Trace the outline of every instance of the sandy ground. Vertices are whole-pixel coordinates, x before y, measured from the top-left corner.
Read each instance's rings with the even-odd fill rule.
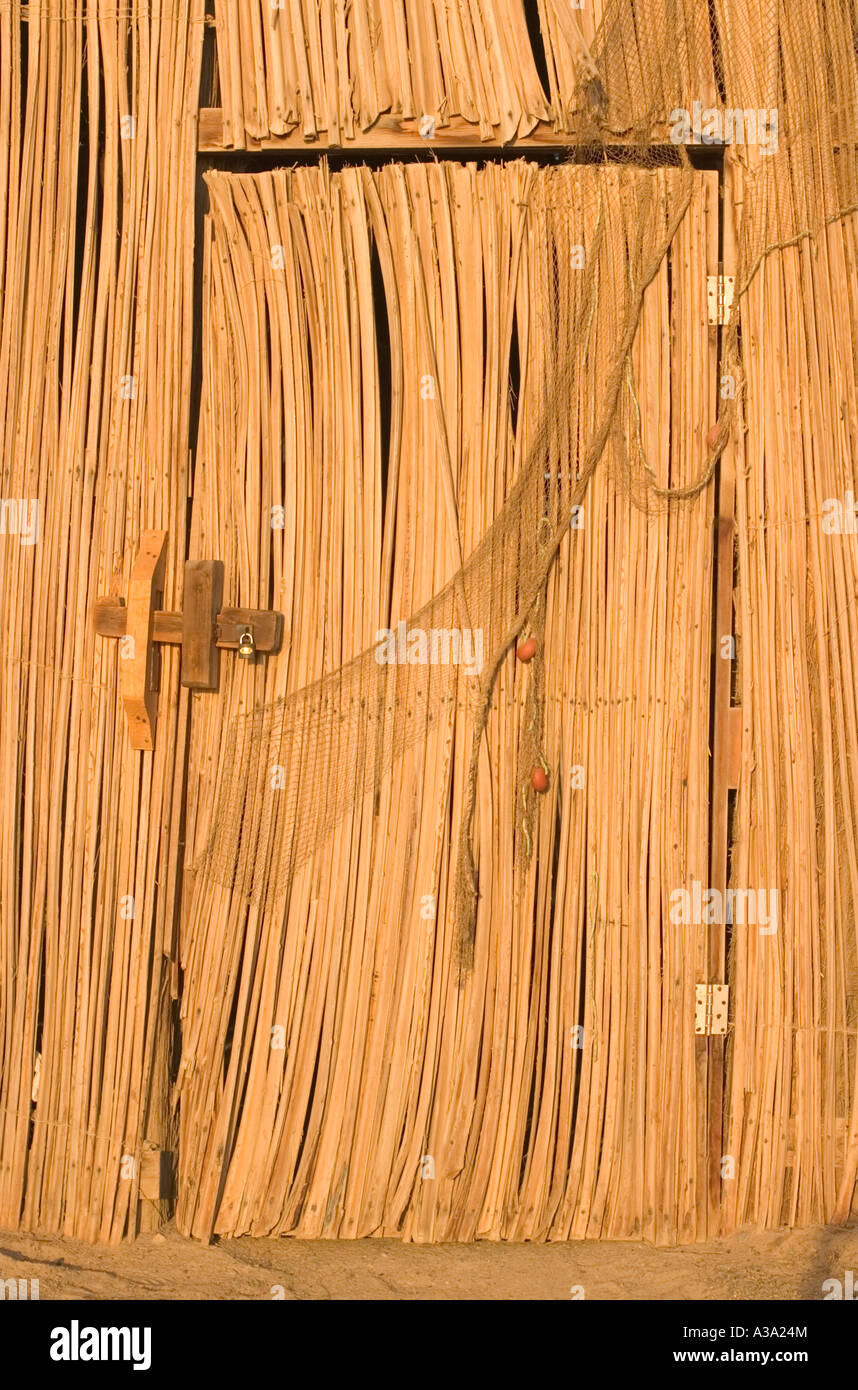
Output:
[[[305,1242],[286,1239],[234,1239],[206,1246],[184,1239],[169,1225],[161,1235],[148,1235],[122,1247],[94,1247],[75,1241],[0,1231],[0,1279],[38,1279],[40,1299],[236,1300],[285,1299],[434,1300],[569,1300],[577,1286],[585,1298],[598,1300],[823,1299],[822,1281],[854,1271],[858,1287],[858,1230],[854,1227],[742,1234],[696,1246],[664,1250],[640,1243],[582,1242],[546,1245],[501,1245],[482,1242],[469,1245],[420,1246],[387,1240]]]

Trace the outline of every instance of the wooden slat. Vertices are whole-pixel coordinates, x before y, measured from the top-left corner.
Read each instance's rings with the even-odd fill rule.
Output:
[[[188,561],[185,566],[183,587],[181,676],[182,684],[190,688],[213,690],[217,688],[219,675],[219,659],[216,641],[216,630],[223,589],[223,563],[216,560]]]
[[[736,785],[735,723],[731,709],[734,663],[726,644],[734,638],[733,597],[735,522],[735,464],[732,443],[721,454],[715,498],[714,543],[713,719],[711,744],[709,885],[726,899],[728,884],[728,838],[729,788]],[[707,1055],[706,1102],[708,1115],[706,1183],[708,1198],[707,1225],[712,1236],[719,1234],[724,1183],[722,1172],[724,1137],[725,1039],[717,1034],[697,1044]],[[731,201],[723,208],[723,227],[720,239],[717,224],[710,246],[707,275],[736,275],[735,210]],[[709,928],[704,982],[720,984],[726,982],[726,923],[718,921]],[[713,390],[707,402],[706,451],[720,413],[724,410],[717,371],[729,369],[723,357],[713,363]],[[710,350],[719,354],[727,335],[713,325],[710,331]]]
[[[151,751],[154,746],[155,729],[160,683],[160,659],[154,644],[154,612],[160,605],[165,579],[167,531],[146,531],[142,536],[129,581],[126,628],[120,671],[120,690],[128,721],[129,739],[132,749]]]

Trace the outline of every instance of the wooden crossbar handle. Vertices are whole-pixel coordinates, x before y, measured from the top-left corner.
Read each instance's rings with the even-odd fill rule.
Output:
[[[221,607],[224,568],[220,561],[189,561],[184,568],[183,610],[177,613],[161,610],[167,532],[150,531],[141,535],[140,549],[132,570],[127,605],[121,597],[97,598],[93,610],[94,629],[100,636],[123,639],[120,686],[129,721],[131,747],[148,750],[153,749],[160,669],[158,643],[181,646],[181,680],[186,687],[202,690],[216,690],[219,679],[219,651],[247,648],[251,654],[277,652],[282,641],[283,617],[279,612]]]
[[[275,611],[232,608],[224,608],[217,615],[215,621],[215,645],[222,649],[237,649],[244,631],[249,627],[253,633],[256,650],[263,654],[277,652],[282,641],[283,615]],[[122,597],[97,598],[93,609],[95,630],[99,636],[117,638],[126,635],[128,610]],[[183,645],[183,613],[158,610],[153,615],[154,641],[162,644]]]

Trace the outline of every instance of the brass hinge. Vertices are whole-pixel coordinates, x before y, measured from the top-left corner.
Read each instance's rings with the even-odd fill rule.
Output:
[[[728,998],[729,990],[727,984],[705,983],[696,985],[695,1033],[699,1035],[721,1035],[727,1033],[728,1013]]]
[[[735,284],[735,275],[709,275],[707,282],[708,321],[710,325],[726,325],[729,321],[731,307],[733,303]]]

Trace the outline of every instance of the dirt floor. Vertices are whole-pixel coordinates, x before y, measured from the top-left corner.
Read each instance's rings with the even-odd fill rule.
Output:
[[[743,1234],[701,1245],[666,1250],[639,1243],[590,1242],[544,1245],[488,1244],[421,1246],[386,1240],[300,1242],[296,1240],[241,1238],[204,1246],[185,1239],[168,1226],[161,1235],[142,1237],[130,1245],[109,1248],[40,1236],[0,1232],[0,1279],[37,1279],[39,1299],[244,1300],[272,1299],[449,1300],[565,1300],[575,1297],[599,1300],[824,1299],[823,1281],[853,1272],[858,1286],[858,1228]]]

